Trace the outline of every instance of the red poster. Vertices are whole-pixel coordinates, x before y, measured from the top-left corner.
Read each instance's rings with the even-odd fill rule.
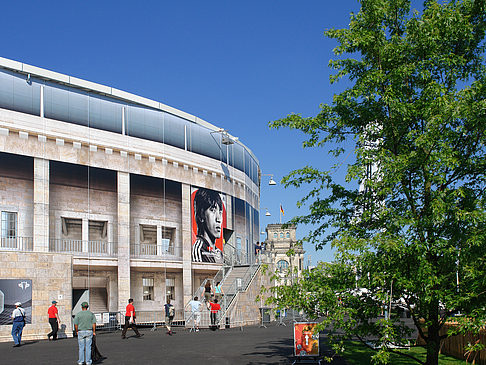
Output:
[[[314,329],[318,323],[294,323],[294,350],[295,356],[319,356],[319,333],[314,333]]]
[[[198,188],[191,193],[191,211],[192,249],[192,262],[223,263],[223,231],[226,227],[226,210],[224,202],[224,195],[214,190],[203,188]]]

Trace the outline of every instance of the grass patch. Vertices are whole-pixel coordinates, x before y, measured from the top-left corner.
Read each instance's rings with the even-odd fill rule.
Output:
[[[349,341],[345,343],[345,350],[342,355],[350,365],[367,365],[371,364],[371,358],[375,353],[374,351],[368,348],[357,341]],[[396,354],[391,354],[390,360],[389,364],[398,365],[418,364],[416,361]],[[426,350],[422,347],[414,347],[410,349],[400,350],[425,362],[426,356]],[[444,355],[439,355],[439,365],[464,365],[465,361]]]

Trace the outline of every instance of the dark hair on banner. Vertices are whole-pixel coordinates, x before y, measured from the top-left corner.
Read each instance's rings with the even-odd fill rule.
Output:
[[[218,206],[220,210],[223,210],[223,203],[221,197],[219,193],[215,191],[203,188],[199,188],[196,193],[194,199],[194,206],[195,218],[197,226],[197,235],[203,235],[206,225],[204,221],[204,214],[207,209]]]

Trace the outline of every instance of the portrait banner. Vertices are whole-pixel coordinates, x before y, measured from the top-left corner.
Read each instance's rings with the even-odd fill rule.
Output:
[[[314,322],[298,322],[294,324],[294,352],[295,356],[319,356],[319,332],[314,333],[314,329],[318,324]]]
[[[226,227],[226,212],[225,195],[210,189],[193,187],[191,193],[191,224],[192,246],[192,261],[196,262],[219,263],[223,263],[223,251],[224,239],[223,232]]]

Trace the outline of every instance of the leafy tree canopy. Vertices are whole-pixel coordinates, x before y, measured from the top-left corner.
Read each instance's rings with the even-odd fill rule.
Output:
[[[339,57],[328,64],[337,72],[331,77],[331,84],[347,78],[351,86],[335,96],[330,104],[323,104],[317,116],[307,118],[293,114],[269,124],[272,129],[285,127],[304,131],[308,137],[303,146],[327,148],[334,159],[343,153],[342,143],[354,144],[355,162],[347,166],[346,182],[356,181],[360,188],[350,188],[351,184],[335,181],[332,171],[322,171],[306,165],[283,178],[284,185],[298,187],[309,184],[312,190],[298,203],[309,207],[309,214],[294,218],[290,223],[311,224],[316,227],[305,239],[320,248],[330,243],[337,250],[333,263],[323,264],[290,287],[275,287],[276,299],[280,306],[303,309],[310,315],[328,313],[321,327],[339,330],[344,337],[357,336],[362,340],[371,339],[382,345],[375,359],[384,363],[394,344],[403,344],[410,331],[400,321],[395,310],[384,319],[378,317],[385,307],[395,309],[398,303],[410,311],[414,324],[426,342],[427,352],[426,364],[437,364],[440,343],[447,335],[440,332],[444,323],[460,312],[464,315],[456,332],[477,328],[485,318],[486,296],[486,147],[486,68],[484,60],[486,21],[486,4],[485,0],[425,1],[421,11],[411,11],[410,0],[362,0],[359,14],[352,14],[348,29],[329,29],[324,34],[339,41],[334,53]]]

